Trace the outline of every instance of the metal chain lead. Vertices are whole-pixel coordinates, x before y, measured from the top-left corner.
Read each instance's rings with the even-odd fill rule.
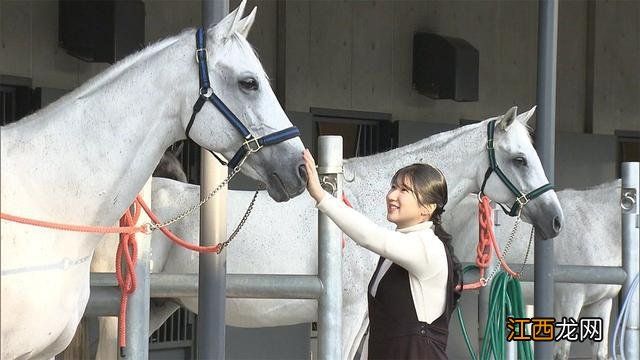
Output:
[[[520,216],[519,215],[516,219],[514,226],[511,232],[510,236],[504,249],[502,253],[502,259],[498,258],[498,262],[493,268],[490,274],[486,279],[486,283],[489,283],[495,275],[500,268],[501,266],[500,260],[504,259],[510,248],[516,233],[518,227],[521,220]],[[497,256],[499,255],[496,252]]]
[[[234,231],[225,242],[221,243],[218,249],[217,253],[220,254],[224,248],[228,246],[230,242],[234,239],[244,225],[248,218],[254,206],[256,199],[258,195],[259,190],[258,188],[255,192],[253,197],[247,210]]]
[[[193,206],[186,211],[180,215],[169,220],[161,224],[149,224],[149,230],[152,231],[168,226],[176,222],[181,220],[203,205],[215,195],[219,191],[239,172],[241,167],[244,162],[244,158],[239,165],[235,167],[229,175],[215,188],[202,200],[197,204]]]
[[[522,276],[524,272],[525,266],[527,262],[528,257],[530,252],[531,245],[533,241],[534,238],[535,228],[536,227],[532,226],[530,237],[525,256],[524,261],[520,270],[519,275]]]

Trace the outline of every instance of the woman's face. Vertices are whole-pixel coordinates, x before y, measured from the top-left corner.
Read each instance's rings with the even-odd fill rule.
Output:
[[[398,228],[405,228],[425,221],[430,218],[430,213],[426,207],[420,205],[415,194],[411,189],[410,185],[406,179],[402,185],[396,184],[392,184],[390,189],[386,197],[387,207],[387,220],[397,225]]]

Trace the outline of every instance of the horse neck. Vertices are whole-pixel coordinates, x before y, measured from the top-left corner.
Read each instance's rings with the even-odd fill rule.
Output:
[[[432,136],[410,145],[375,155],[345,161],[345,177],[349,178],[355,174],[355,180],[351,183],[345,181],[345,188],[354,193],[372,193],[377,197],[384,196],[388,190],[389,183],[393,175],[399,168],[414,163],[427,163],[438,167],[445,175],[449,190],[447,208],[451,209],[468,194],[480,190],[476,174],[478,166],[484,168],[488,166],[486,150],[486,121],[479,124],[472,125]],[[370,175],[380,180],[373,181],[369,179]]]
[[[11,139],[10,144],[3,145],[2,155],[9,155],[16,165],[16,177],[25,179],[21,185],[35,196],[39,196],[60,221],[76,219],[79,214],[104,224],[112,224],[131,203],[151,174],[166,148],[172,143],[184,137],[179,117],[181,109],[186,105],[171,99],[185,99],[176,85],[183,81],[193,82],[192,88],[197,89],[197,79],[195,67],[187,61],[193,59],[185,53],[193,50],[191,44],[171,38],[148,48],[124,60],[50,106],[13,125],[3,128],[3,140]]]

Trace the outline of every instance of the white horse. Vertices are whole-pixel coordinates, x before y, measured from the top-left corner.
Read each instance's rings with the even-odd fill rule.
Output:
[[[69,224],[114,225],[150,176],[166,148],[177,140],[184,139],[193,105],[199,94],[198,69],[195,59],[195,30],[188,30],[178,35],[159,42],[125,59],[48,107],[16,123],[1,128],[1,211],[5,214]],[[89,265],[93,252],[103,235],[58,231],[2,220],[1,235],[1,359],[50,358],[64,349],[71,339],[89,298]],[[240,7],[205,32],[212,89],[257,137],[292,126],[271,90],[268,79],[246,37],[255,17],[255,11],[243,19],[244,1]],[[291,139],[276,145],[267,147],[249,158],[243,168],[244,173],[267,184],[270,196],[277,201],[288,200],[305,190],[305,175],[301,174],[303,145],[299,139]],[[203,147],[231,158],[242,143],[242,137],[213,105],[205,103],[190,132],[192,138]]]
[[[620,208],[617,200],[620,194],[621,184],[620,179],[584,190],[564,190],[557,192],[566,220],[565,228],[554,241],[555,263],[562,265],[621,266],[621,227]],[[593,317],[603,318],[603,341],[593,343],[593,357],[599,359],[607,359],[609,322],[612,304],[620,289],[620,285],[585,284],[573,283],[556,283],[555,290],[554,317],[559,320],[564,317],[578,319],[582,311]],[[477,196],[470,196],[455,207],[451,215],[446,220],[453,236],[455,250],[462,262],[475,262],[475,248],[478,237],[478,223],[467,219],[477,218]],[[521,224],[505,257],[508,263],[523,263],[527,249],[531,226],[527,224]],[[514,219],[507,216],[499,208],[495,230],[496,238],[503,250],[513,227]],[[571,342],[564,340],[555,344],[555,359],[568,359],[570,351]],[[533,304],[533,282],[522,282],[523,294],[527,304]],[[534,248],[532,243],[527,263],[532,265]],[[520,270],[512,267],[514,271]]]
[[[416,162],[427,162],[440,168],[446,176],[449,186],[449,209],[471,192],[478,191],[488,166],[487,143],[487,121],[498,119],[495,140],[497,161],[510,179],[523,191],[529,191],[548,182],[524,124],[533,116],[534,109],[517,116],[514,107],[503,116],[433,136],[411,145],[376,155],[344,161],[345,177],[350,181],[344,183],[344,191],[355,208],[380,223],[386,223],[386,209],[384,197],[393,173],[402,166]],[[260,193],[252,214],[234,242],[227,248],[228,254],[227,269],[228,273],[317,274],[317,215],[313,200],[308,196],[301,196],[281,206]],[[344,249],[343,285],[343,342],[342,359],[352,359],[368,325],[366,294],[367,285],[377,263],[377,255],[348,241]],[[264,327],[294,324],[315,321],[317,312],[317,302],[312,300],[248,299],[227,299],[227,324],[242,327]],[[182,206],[198,198],[198,186],[155,178],[152,187],[152,202],[159,218],[169,218],[177,214]],[[524,216],[526,220],[537,225],[546,239],[556,236],[562,223],[562,212],[556,194],[551,190],[524,207]],[[159,234],[154,234],[154,266],[168,273],[198,273],[198,255],[172,245]],[[249,203],[252,193],[244,191],[229,191],[229,201],[228,228],[230,232],[242,215],[243,210],[235,205]],[[172,226],[172,231],[194,244],[198,241],[199,216],[195,214]],[[492,175],[485,190],[488,195],[498,201],[511,203],[515,199],[498,178]],[[197,298],[183,298],[178,300],[192,311],[198,311]],[[523,158],[529,164],[524,166],[515,158]],[[114,342],[109,348],[116,351]]]

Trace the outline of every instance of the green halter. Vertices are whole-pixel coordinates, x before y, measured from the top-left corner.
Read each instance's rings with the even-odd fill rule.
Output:
[[[547,191],[555,189],[552,184],[548,183],[534,190],[527,194],[524,194],[515,187],[513,183],[509,180],[499,167],[495,158],[495,152],[493,144],[494,139],[495,125],[496,120],[492,120],[488,122],[487,131],[487,146],[489,158],[489,167],[486,171],[480,194],[484,194],[484,190],[486,183],[492,172],[495,172],[501,180],[516,197],[516,200],[511,208],[507,209],[504,205],[498,203],[507,215],[514,216],[519,215],[522,208],[530,201],[541,195]]]

